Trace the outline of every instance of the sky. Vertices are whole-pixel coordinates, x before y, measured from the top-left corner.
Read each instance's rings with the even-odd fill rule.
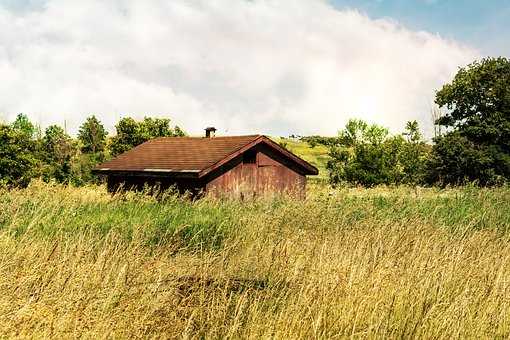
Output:
[[[12,121],[21,111],[43,127],[53,124],[66,124],[69,133],[74,134],[87,116],[94,113],[111,132],[119,118],[129,116],[141,118],[145,115],[169,118],[192,135],[200,134],[206,126],[216,126],[220,135],[260,133],[279,136],[320,134],[335,135],[350,118],[359,118],[385,126],[395,133],[401,131],[408,120],[417,120],[429,137],[432,129],[431,111],[435,92],[452,79],[459,68],[485,56],[510,56],[510,29],[504,20],[510,17],[510,2],[501,0],[474,1],[435,0],[158,0],[0,0],[0,121]]]
[[[456,39],[477,48],[485,56],[510,56],[510,6],[510,1],[506,0],[333,0],[332,2],[337,9],[355,8],[375,18],[386,18],[397,22],[413,30],[423,30],[439,34],[445,38]]]

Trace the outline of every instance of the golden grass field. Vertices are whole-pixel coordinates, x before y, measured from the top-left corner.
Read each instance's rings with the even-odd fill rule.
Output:
[[[194,202],[169,194],[162,201],[140,194],[108,195],[104,187],[75,188],[36,182],[28,188],[10,191],[0,190],[0,335],[4,338],[289,338],[296,339],[348,337],[359,338],[508,338],[510,331],[510,188],[480,189],[472,187],[444,190],[415,188],[337,189],[312,187],[305,202],[282,198],[269,198],[245,202],[205,199]]]

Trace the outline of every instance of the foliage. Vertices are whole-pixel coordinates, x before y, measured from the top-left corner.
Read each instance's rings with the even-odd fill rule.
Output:
[[[408,142],[411,143],[418,143],[422,141],[423,137],[420,131],[418,122],[416,120],[414,121],[409,121],[407,122],[405,130],[407,130],[402,134],[406,137]]]
[[[431,183],[442,184],[453,184],[458,185],[469,182],[476,182],[482,185],[498,185],[503,183],[509,178],[501,174],[509,173],[510,169],[499,168],[500,165],[507,166],[510,162],[510,156],[508,152],[504,152],[497,146],[487,146],[479,145],[467,138],[457,131],[451,132],[436,140],[430,160],[430,167],[427,180]]]
[[[99,120],[93,115],[87,118],[85,122],[80,126],[77,139],[73,139],[59,125],[52,125],[46,128],[43,135],[34,125],[25,114],[19,114],[15,120],[8,126],[2,124],[0,152],[2,168],[0,172],[0,184],[12,186],[27,185],[31,178],[40,177],[48,182],[54,180],[58,182],[79,185],[98,182],[97,176],[92,175],[91,171],[97,164],[106,160],[112,154],[117,154],[131,148],[152,138],[164,136],[185,136],[184,132],[177,126],[171,128],[169,119],[152,118],[146,117],[143,121],[138,122],[130,118],[122,119],[117,125],[118,135],[106,142],[107,132]]]
[[[42,155],[45,166],[43,172],[43,178],[47,181],[54,179],[62,183],[68,183],[72,179],[71,170],[71,161],[77,150],[76,146],[69,135],[67,135],[61,127],[56,125],[51,125],[46,130],[42,142]]]
[[[475,181],[483,185],[490,185],[499,183],[510,178],[510,60],[503,58],[487,58],[459,70],[452,83],[446,85],[437,93],[436,102],[440,107],[444,107],[450,111],[438,119],[436,123],[449,129],[449,133],[436,139],[436,144],[433,149],[433,155],[430,165],[430,181],[446,184],[458,184],[466,180]]]
[[[153,138],[162,137],[185,136],[184,132],[177,126],[172,128],[170,124],[170,119],[162,118],[154,118],[146,117],[141,121],[135,121],[133,118],[127,117],[120,120],[116,126],[116,135],[112,138],[110,147],[112,155],[117,155],[126,151]]]
[[[350,119],[347,123],[344,130],[340,131],[339,138],[342,144],[346,146],[351,147],[359,144],[372,143],[370,144],[381,145],[388,136],[389,132],[387,129],[382,127],[375,124],[369,125],[365,121],[358,119]]]
[[[116,129],[116,135],[111,139],[110,146],[110,150],[113,155],[117,155],[126,151],[130,149],[134,146],[141,144],[143,142],[139,135],[138,131],[139,127],[139,123],[132,118],[127,117],[120,120],[115,127]]]
[[[70,177],[70,181],[73,185],[78,186],[82,186],[88,184],[99,184],[100,182],[99,178],[91,172],[99,163],[106,161],[104,153],[98,152],[100,153],[84,153],[75,155],[71,160]]]
[[[36,145],[29,135],[29,131],[23,129],[18,126],[12,127],[0,124],[0,185],[15,186],[26,186],[35,174],[34,168],[36,164],[37,160],[35,156]]]
[[[341,144],[330,148],[330,155],[331,159],[328,163],[327,167],[330,172],[330,182],[335,185],[344,182],[357,185],[370,186],[385,184],[418,184],[423,180],[425,168],[423,164],[428,154],[426,144],[422,141],[417,122],[409,122],[407,126],[406,139],[399,135],[391,136],[386,128],[373,124],[369,124],[361,120],[353,119],[348,122],[344,130],[340,131],[339,136]]]
[[[399,160],[401,164],[403,174],[402,183],[417,185],[425,183],[426,178],[428,175],[428,169],[427,167],[431,152],[431,147],[423,141],[423,137],[420,131],[419,125],[417,121],[407,122],[405,131],[402,135],[406,137],[406,141],[402,143],[400,151]]]
[[[315,135],[311,136],[304,136],[299,138],[300,140],[309,144],[311,148],[314,148],[319,145],[325,146],[329,147],[334,146],[339,144],[339,140],[338,137],[330,137]]]
[[[81,125],[79,129],[78,138],[81,143],[81,151],[84,153],[90,153],[95,154],[99,152],[104,152],[106,141],[107,132],[104,127],[98,119],[93,115],[88,117],[85,122]]]
[[[34,126],[26,115],[22,113],[18,114],[15,120],[11,125],[12,128],[17,131],[21,133],[26,135],[29,139],[31,139],[35,137],[36,130],[35,126]]]
[[[288,141],[283,138],[280,137],[280,139],[278,143],[281,147],[288,149],[289,145]]]

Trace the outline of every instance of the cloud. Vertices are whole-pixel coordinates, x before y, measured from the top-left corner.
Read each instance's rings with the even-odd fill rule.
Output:
[[[364,118],[399,131],[407,120],[417,119],[428,129],[430,125],[429,112],[435,90],[451,78],[459,67],[478,57],[477,51],[429,33],[411,31],[390,20],[374,20],[355,10],[338,10],[325,1],[315,0],[306,1],[156,0],[150,1],[49,0],[32,11],[15,11],[0,7],[0,110],[6,119],[11,119],[19,112],[24,112],[44,126],[65,121],[74,132],[88,114],[96,113],[110,129],[121,116],[142,117],[146,114],[168,117],[192,133],[200,133],[205,126],[214,125],[224,134],[256,133],[281,134],[335,134],[350,117]]]

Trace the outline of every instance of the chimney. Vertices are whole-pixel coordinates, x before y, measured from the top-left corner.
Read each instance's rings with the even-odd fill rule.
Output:
[[[205,137],[208,138],[213,138],[215,137],[215,133],[217,129],[214,127],[207,127],[205,130],[206,134],[205,132]]]

